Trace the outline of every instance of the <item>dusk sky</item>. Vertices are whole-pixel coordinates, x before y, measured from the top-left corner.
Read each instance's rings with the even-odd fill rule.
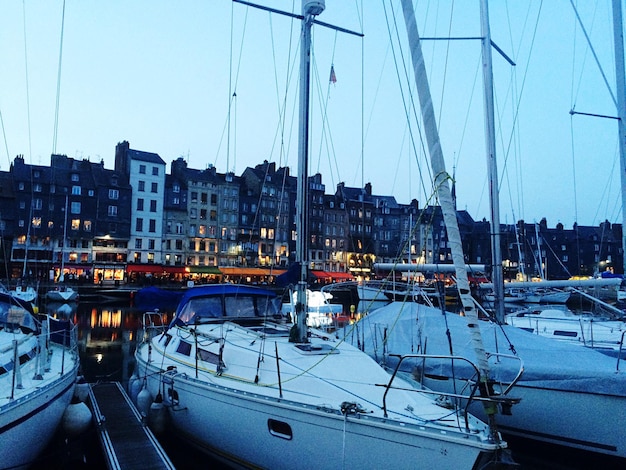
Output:
[[[113,169],[115,144],[126,139],[132,148],[158,153],[167,164],[182,156],[193,169],[214,165],[219,172],[240,172],[265,160],[297,169],[297,106],[299,21],[224,0],[66,0],[63,22],[63,0],[1,0],[0,19],[0,110],[3,128],[0,170],[7,171],[16,154],[24,154],[27,163],[49,165],[52,152],[103,163]],[[570,110],[616,117],[614,57],[611,0],[499,1],[489,2],[492,39],[517,65],[513,67],[493,51],[498,165],[501,179],[500,222],[509,224],[521,218],[530,222],[546,217],[550,227],[561,221],[569,229],[575,220],[584,225],[622,221],[617,120],[570,114]],[[364,39],[318,26],[314,29],[313,99],[310,173],[321,172],[328,194],[341,182],[357,187],[371,181],[374,194],[394,195],[399,203],[433,203],[428,165],[415,116],[419,112],[400,1],[396,0],[326,0],[326,9],[318,20],[365,34]],[[476,219],[489,218],[480,44],[479,40],[422,42],[448,172],[455,175],[458,208],[467,210]],[[421,37],[480,37],[479,0],[419,1],[416,14]],[[300,14],[301,0],[264,0],[256,3]],[[591,48],[574,14],[574,3],[591,42]],[[329,82],[331,66],[335,69],[336,83]]]

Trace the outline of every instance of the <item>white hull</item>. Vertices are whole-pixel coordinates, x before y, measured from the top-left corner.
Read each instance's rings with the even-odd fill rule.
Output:
[[[590,314],[575,314],[565,310],[550,308],[552,309],[528,310],[506,315],[506,323],[525,330],[537,335],[558,340],[565,341],[593,348],[619,350],[622,340],[622,335],[626,333],[626,322],[618,320],[609,320],[597,317]]]
[[[199,384],[188,378],[174,381],[180,405],[168,413],[176,430],[202,450],[244,467],[280,469],[306,468],[327,469],[354,468],[377,468],[412,469],[419,468],[419,462],[426,464],[424,468],[450,469],[471,468],[478,455],[478,449],[469,454],[463,442],[452,437],[448,442],[442,441],[442,433],[419,430],[419,425],[410,430],[376,416],[362,418],[358,416],[345,418],[341,413],[319,406],[312,406],[268,396],[264,393],[258,395],[240,390],[224,388],[218,384]],[[291,439],[269,431],[267,423],[271,420],[288,424],[291,430]],[[154,395],[159,388],[158,373],[149,374],[148,386]],[[407,435],[411,436],[412,444],[407,444]],[[149,372],[156,372],[155,368],[149,368]],[[145,364],[138,363],[140,368]]]
[[[78,292],[71,288],[62,288],[56,289],[51,290],[46,293],[46,299],[50,301],[59,302],[67,302],[76,301],[78,298]]]
[[[37,292],[33,287],[22,288],[21,286],[17,286],[16,288],[9,291],[10,295],[15,298],[21,300],[28,302],[35,302],[37,299]]]
[[[487,353],[497,351],[513,356],[506,339],[509,339],[524,367],[524,374],[508,394],[522,400],[512,408],[512,415],[497,414],[498,429],[502,432],[530,439],[618,457],[626,459],[626,434],[622,431],[626,418],[626,371],[616,369],[616,359],[592,349],[540,337],[507,325],[500,327],[487,322],[479,322]],[[448,313],[444,322],[441,312],[414,304],[402,306],[392,304],[377,310],[362,319],[359,331],[364,331],[365,351],[379,361],[394,367],[393,354],[409,354],[426,348],[429,355],[450,355],[446,330],[449,329],[455,356],[467,356],[468,341],[466,321],[457,315]],[[454,390],[450,372],[450,360],[432,358],[426,363],[413,363],[426,373],[418,372],[416,376],[427,387],[449,393]],[[498,360],[490,356],[491,376],[506,383],[514,377],[514,368],[508,358]],[[457,361],[456,366],[457,392],[467,386],[467,370]],[[388,338],[385,355],[371,343],[379,344],[382,333]],[[479,418],[484,418],[483,408],[473,404],[469,410]],[[415,368],[403,370],[414,374]]]
[[[49,371],[43,373],[41,380],[34,380],[37,360],[32,359],[22,366],[21,372],[23,388],[14,390],[14,399],[10,400],[13,374],[8,372],[0,376],[0,388],[2,392],[0,399],[0,446],[2,450],[1,468],[20,468],[33,462],[48,444],[59,426],[65,410],[73,396],[78,365],[78,355],[58,345],[53,344]],[[11,339],[4,341],[9,334],[2,332],[0,338],[3,344],[11,344]],[[1,357],[4,363],[13,351],[9,351]]]

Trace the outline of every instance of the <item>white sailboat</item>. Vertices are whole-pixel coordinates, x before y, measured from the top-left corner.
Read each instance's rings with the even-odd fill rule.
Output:
[[[520,399],[510,414],[504,413],[498,418],[498,427],[508,434],[619,458],[626,458],[626,434],[622,431],[626,418],[626,375],[620,361],[592,349],[547,339],[515,327],[494,322],[480,321],[474,324],[482,333],[487,358],[491,367],[489,388],[499,387],[504,397],[510,392]],[[441,311],[417,304],[396,302],[380,308],[360,320],[356,334],[348,333],[345,339],[353,338],[375,359],[412,375],[426,386],[447,393],[471,392],[480,385],[479,368],[459,359],[472,352],[474,337],[467,329],[467,321],[456,314]],[[503,286],[499,250],[494,250],[494,282],[490,287],[494,289],[498,316],[503,317]],[[487,3],[483,0],[481,6],[483,25],[483,45],[489,45]],[[490,146],[489,157],[495,165],[489,169],[491,186],[497,188],[494,147]],[[495,191],[492,199],[493,227],[499,226],[497,196]],[[484,410],[475,404],[468,409],[483,417]],[[427,82],[426,75],[416,73],[416,79]],[[523,375],[519,376],[519,360],[523,363]],[[490,76],[490,69],[488,64],[483,69]],[[447,225],[448,232],[455,231],[455,227]],[[487,116],[494,115],[487,105]],[[420,98],[420,102],[429,102],[429,98]],[[398,359],[412,356],[412,360]],[[490,140],[493,146],[493,133]]]
[[[50,301],[59,302],[74,302],[78,300],[78,292],[70,286],[58,285],[46,292],[46,299]],[[67,242],[67,219],[69,198],[66,195],[65,208],[65,218],[63,234],[63,248],[61,254],[61,264],[58,282],[62,284],[65,280],[64,272],[65,266],[65,246]]]
[[[301,42],[300,127],[297,226],[297,258],[300,268],[296,305],[296,324],[284,322],[274,292],[243,285],[211,285],[189,289],[181,301],[172,324],[156,336],[148,334],[136,350],[136,383],[143,387],[136,400],[147,415],[146,397],[158,398],[162,402],[177,433],[202,449],[245,468],[450,468],[491,468],[502,454],[507,458],[506,445],[494,429],[462,410],[433,399],[429,393],[419,391],[406,382],[390,375],[367,355],[338,338],[307,327],[306,323],[307,235],[307,181],[310,44],[311,27],[324,8],[324,1],[303,1]]]
[[[41,320],[35,319],[31,305],[14,299],[4,293],[0,293],[0,447],[1,451],[0,464],[1,468],[28,468],[48,444],[61,423],[63,415],[73,395],[79,362],[75,326],[68,322],[60,322],[46,316]]]

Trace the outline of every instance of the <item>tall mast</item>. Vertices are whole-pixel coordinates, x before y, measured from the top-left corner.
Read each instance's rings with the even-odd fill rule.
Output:
[[[622,242],[623,264],[624,273],[626,273],[626,253],[623,252],[626,247],[626,99],[625,95],[626,91],[626,85],[624,59],[624,45],[621,0],[613,0],[612,4],[613,8],[613,17],[615,62],[616,84],[617,106],[619,140],[620,162],[622,197],[622,213],[623,217],[622,230]]]
[[[59,277],[59,282],[64,282],[64,269],[65,249],[67,241],[66,236],[67,238],[68,208],[68,197],[66,194],[65,207],[64,219],[63,238],[63,245],[61,253],[61,267]]]
[[[456,276],[458,290],[467,324],[470,332],[471,344],[474,350],[478,367],[483,381],[490,377],[487,356],[483,345],[478,322],[478,315],[471,296],[458,223],[449,183],[450,177],[446,170],[427,75],[413,8],[412,0],[402,0],[403,9],[417,89],[423,121],[423,127],[429,151],[433,175],[433,183],[438,196],[446,227]],[[490,426],[495,430],[495,414],[497,410],[487,402],[483,402]]]
[[[296,262],[300,267],[300,278],[297,285],[296,306],[296,327],[294,340],[299,343],[304,343],[308,341],[306,318],[307,313],[306,294],[308,275],[308,204],[308,163],[309,141],[309,116],[310,106],[311,28],[314,21],[314,17],[322,13],[325,7],[325,1],[303,0],[302,5],[302,24],[300,62],[299,137],[298,154],[298,172],[296,218]]]
[[[504,321],[504,291],[502,261],[500,238],[499,193],[499,189],[495,141],[493,82],[492,57],[488,5],[487,0],[481,0],[480,6],[481,20],[481,44],[482,52],[485,118],[485,144],[487,160],[490,202],[491,236],[492,266],[492,278],[494,294],[494,307],[496,318],[500,321]]]

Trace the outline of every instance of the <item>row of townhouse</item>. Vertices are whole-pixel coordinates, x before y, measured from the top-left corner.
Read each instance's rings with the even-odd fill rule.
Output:
[[[269,274],[286,269],[294,259],[295,241],[296,180],[287,169],[268,162],[246,168],[242,174],[218,173],[215,167],[191,169],[183,158],[172,161],[169,174],[165,162],[158,154],[132,149],[126,140],[115,147],[115,169],[105,169],[103,164],[52,154],[50,166],[26,164],[22,156],[16,157],[8,172],[0,172],[0,230],[4,275],[10,279],[33,277],[49,280],[58,277],[60,271],[96,282],[125,281],[142,276],[165,276],[176,279],[246,273],[247,268],[265,268]],[[420,209],[417,201],[400,205],[393,196],[374,195],[370,183],[359,189],[339,183],[334,193],[328,195],[320,173],[309,177],[308,212],[309,235],[307,261],[312,270],[330,278],[369,277],[375,262],[451,263],[451,257],[441,210],[436,205]],[[516,277],[519,273],[536,274],[545,266],[545,277],[560,278],[596,269],[602,265],[622,267],[621,225],[605,223],[597,227],[577,227],[569,232],[560,225],[549,230],[544,219],[536,228],[531,224],[501,225],[501,236],[506,277]],[[490,264],[490,226],[486,220],[475,222],[467,211],[457,211],[464,251],[469,263]]]

